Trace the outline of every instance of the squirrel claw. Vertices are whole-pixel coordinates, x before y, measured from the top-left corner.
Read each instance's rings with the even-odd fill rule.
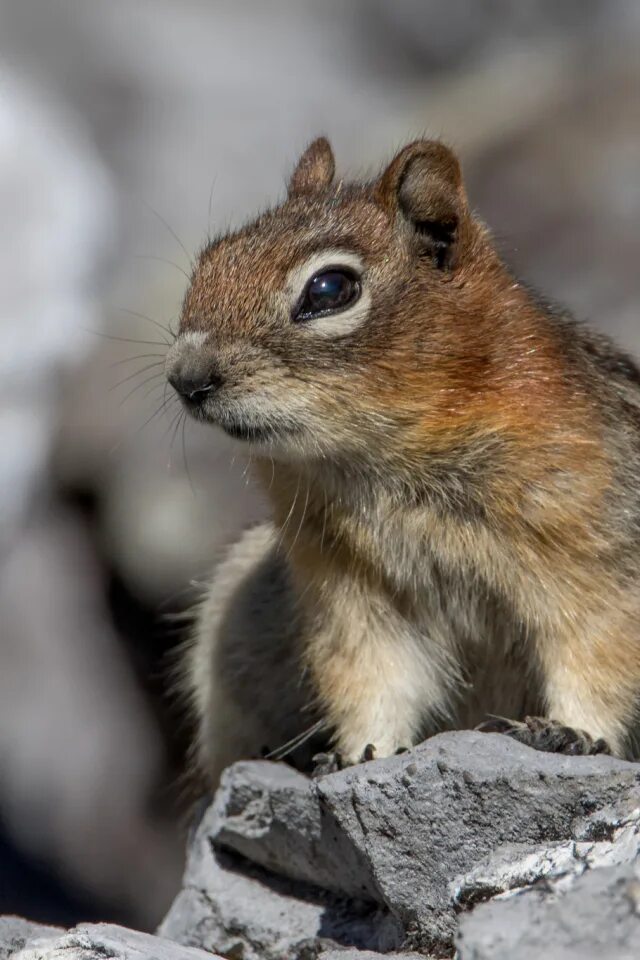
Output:
[[[345,767],[342,756],[339,752],[322,752],[313,756],[312,761],[314,765],[311,775],[313,779],[323,776],[342,770]]]
[[[337,751],[318,753],[312,759],[314,766],[311,774],[312,778],[316,778],[342,770],[356,763],[363,763],[376,759],[376,749],[374,745],[370,743],[365,746],[361,755],[357,761],[346,759],[344,755]]]
[[[492,717],[475,728],[481,732],[492,733],[501,733],[537,750],[568,755],[582,755],[611,754],[610,747],[603,738],[594,739],[587,732],[571,728],[551,719],[536,717],[526,717],[523,722],[497,717]]]

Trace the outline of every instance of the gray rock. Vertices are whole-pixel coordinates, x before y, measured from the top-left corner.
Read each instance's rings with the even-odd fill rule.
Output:
[[[451,890],[454,903],[464,908],[500,894],[525,888],[544,879],[547,892],[566,892],[582,874],[590,869],[633,863],[640,857],[640,808],[625,812],[623,802],[617,810],[615,805],[607,811],[599,811],[574,827],[574,835],[599,837],[604,833],[610,839],[574,840],[532,846],[524,844],[504,845],[495,851],[468,874],[453,884]]]
[[[640,806],[639,767],[610,757],[566,757],[535,752],[501,736],[467,732],[438,735],[403,756],[372,762],[312,782],[282,766],[259,762],[238,764],[227,772],[221,792],[201,824],[191,851],[183,891],[161,929],[167,936],[227,953],[230,931],[251,955],[292,956],[306,938],[326,938],[340,945],[379,950],[417,949],[441,954],[451,950],[465,882],[481,887],[479,898],[537,879],[536,869],[559,875],[567,872],[578,851],[581,871],[594,841],[607,841],[632,857],[634,837],[615,838],[612,832],[623,826],[621,811]],[[510,878],[492,888],[490,854],[498,848],[510,849]],[[349,922],[358,903],[358,931]]]
[[[388,960],[424,960],[425,955],[415,952],[394,952],[382,954],[372,951],[345,948],[338,950],[323,950],[319,955],[318,960],[379,960],[383,956]]]
[[[323,944],[352,946],[386,952],[400,947],[403,939],[402,927],[386,910],[369,901],[340,898],[317,886],[312,886],[274,874],[232,853],[215,849],[212,840],[222,830],[220,805],[217,801],[205,814],[197,830],[189,854],[183,888],[158,931],[164,936],[183,943],[244,960],[280,960],[307,952],[313,958]],[[281,771],[284,784],[292,782],[289,769],[271,764],[275,778]],[[266,764],[258,762],[255,766],[259,776],[263,776]]]
[[[365,897],[383,902],[371,877],[366,857],[358,847],[344,842],[341,825],[319,799],[317,787],[309,778],[284,765],[261,761],[238,763],[226,771],[215,799],[215,828],[210,835],[215,844],[232,850],[270,870],[298,880],[352,897]]]
[[[55,936],[61,932],[60,928],[49,926],[13,916],[0,916],[0,960],[6,960],[24,947],[27,942],[36,937]]]
[[[605,757],[572,758],[532,751],[501,736],[469,732],[437,736],[405,755],[326,778],[318,784],[319,797],[337,820],[348,840],[362,852],[369,863],[370,881],[377,886],[382,900],[403,924],[409,945],[437,952],[449,947],[456,924],[449,887],[456,875],[472,868],[497,847],[506,843],[539,843],[570,838],[576,818],[637,790],[638,768],[633,764]]]
[[[456,939],[459,960],[537,960],[541,957],[550,960],[636,960],[640,954],[640,867],[637,863],[591,870],[576,879],[568,893],[560,897],[550,896],[545,889],[535,888],[503,900],[498,899],[478,907],[463,919]]]
[[[202,949],[236,960],[374,960],[382,954],[408,960],[415,949],[434,957],[451,956],[456,936],[460,960],[604,955],[622,959],[640,949],[640,767],[609,757],[566,757],[536,752],[502,736],[465,732],[439,735],[404,755],[362,765],[313,781],[280,764],[243,761],[228,770],[213,804],[206,809],[190,847],[183,887],[156,937],[108,925],[86,925],[64,932],[9,918],[0,921],[0,960],[94,960],[106,956],[113,960],[204,960]]]
[[[109,924],[83,924],[67,932],[38,925],[26,924],[32,929],[24,931],[26,940],[21,943],[22,935],[14,941],[18,946],[17,950],[6,955],[18,960],[114,960],[212,960],[210,955],[201,950],[179,945],[163,938]],[[5,932],[0,926],[0,937],[6,940]]]

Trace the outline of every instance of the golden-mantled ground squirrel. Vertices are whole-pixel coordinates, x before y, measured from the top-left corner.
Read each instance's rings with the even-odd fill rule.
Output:
[[[496,716],[486,725],[542,749],[635,755],[640,689],[640,371],[607,340],[537,300],[501,263],[485,226],[469,211],[457,158],[440,142],[417,141],[402,149],[378,179],[361,184],[335,180],[333,151],[319,138],[304,153],[290,179],[287,200],[246,227],[209,243],[200,255],[185,299],[178,336],[167,357],[168,378],[192,414],[245,441],[272,503],[273,521],[248,532],[219,568],[200,611],[184,671],[199,721],[198,750],[201,765],[214,784],[224,765],[269,747],[305,766],[322,743],[321,769],[393,753],[445,728],[467,727]]]

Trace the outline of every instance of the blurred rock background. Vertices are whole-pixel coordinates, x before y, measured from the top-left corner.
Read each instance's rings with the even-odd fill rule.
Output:
[[[445,137],[463,156],[472,203],[491,224],[505,255],[521,276],[640,353],[640,59],[640,6],[632,0],[532,0],[524,5],[495,0],[159,0],[0,0],[0,631],[0,908],[54,923],[108,918],[151,930],[179,885],[185,817],[182,771],[187,728],[171,693],[171,657],[183,634],[175,615],[186,609],[221,548],[265,508],[246,482],[240,453],[219,435],[175,419],[179,408],[163,393],[162,360],[168,326],[175,322],[191,258],[206,235],[246,217],[281,195],[286,175],[306,142],[320,131],[331,137],[342,170],[373,171],[406,139],[424,133]]]

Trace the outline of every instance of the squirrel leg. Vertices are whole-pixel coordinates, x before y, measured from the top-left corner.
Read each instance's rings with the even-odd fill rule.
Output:
[[[431,712],[445,713],[448,683],[445,669],[435,650],[430,652],[429,644],[391,609],[383,609],[365,597],[361,602],[345,592],[342,601],[348,596],[349,612],[341,605],[335,620],[325,606],[325,618],[307,646],[307,668],[318,699],[320,712],[333,732],[333,753],[318,758],[317,773],[323,773],[370,759],[389,756],[415,744]]]
[[[568,600],[558,606],[563,613],[551,620],[537,638],[536,649],[544,707],[544,716],[506,720],[498,717],[489,719],[478,728],[486,732],[501,732],[538,750],[579,755],[609,753],[622,757],[630,756],[633,750],[637,721],[637,700],[640,689],[640,638],[638,634],[639,617],[634,598],[617,592],[614,584],[606,594],[604,588],[593,599],[598,605],[587,606],[587,595],[583,609],[579,609]]]
[[[582,617],[571,622],[571,631],[557,631],[554,637],[541,640],[538,649],[546,708],[544,718],[528,717],[522,723],[496,718],[481,725],[480,729],[489,732],[502,732],[537,749],[570,754],[610,753],[623,757],[628,755],[636,715],[637,692],[640,688],[640,643],[634,638],[637,619],[622,612],[613,624],[602,614]],[[625,611],[622,600],[617,610]]]

